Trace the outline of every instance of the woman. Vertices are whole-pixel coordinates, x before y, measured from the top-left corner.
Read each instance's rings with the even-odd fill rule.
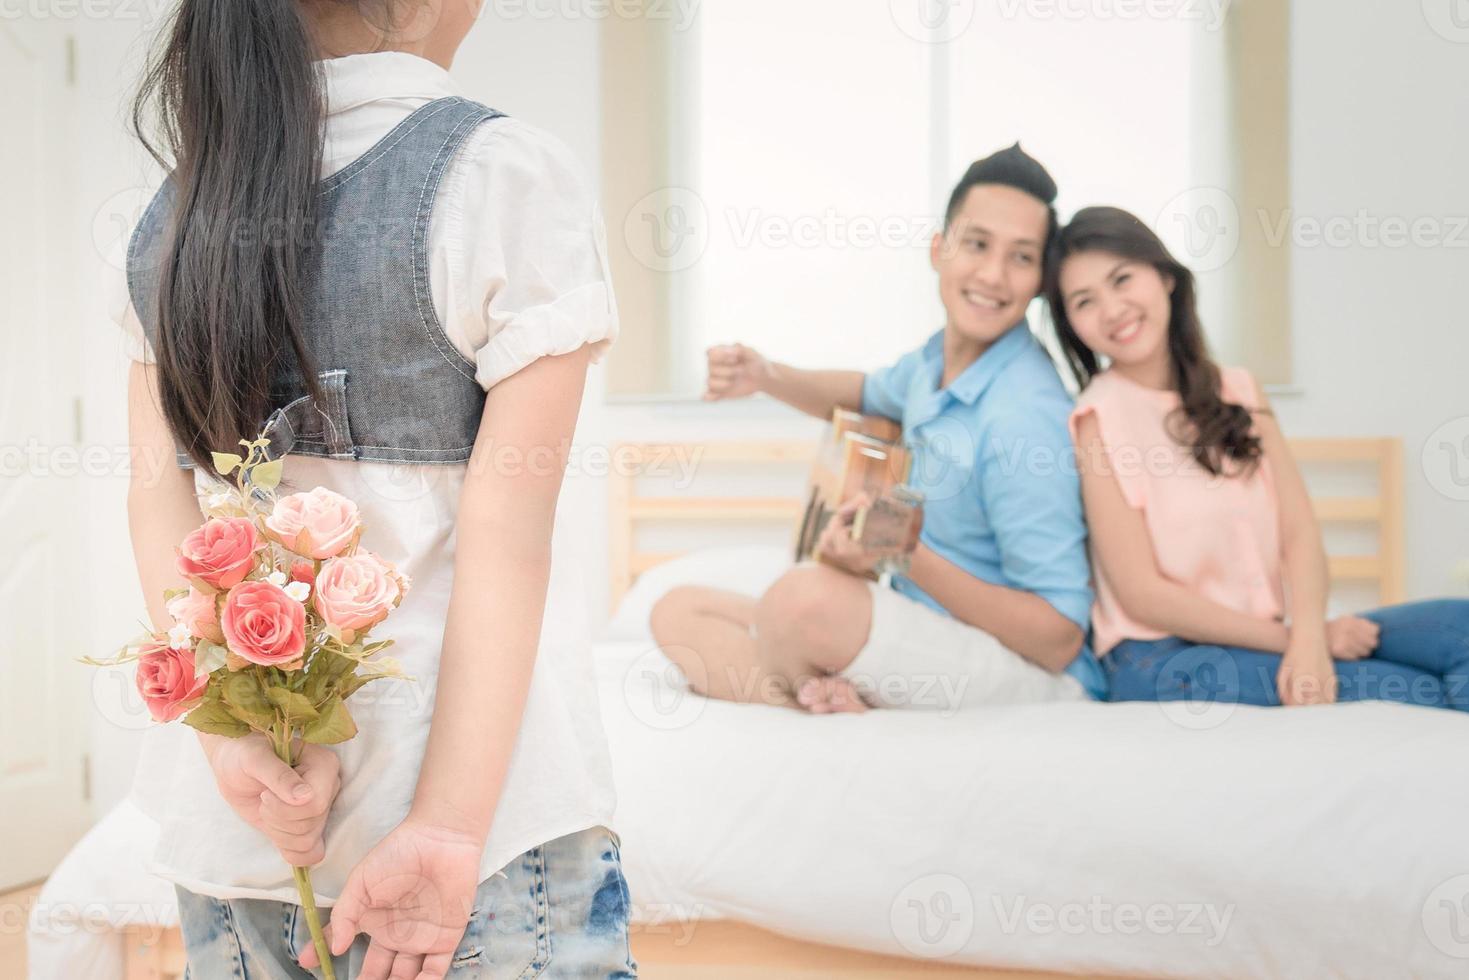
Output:
[[[1115,700],[1201,699],[1267,705],[1379,699],[1469,711],[1469,600],[1444,600],[1406,604],[1326,621],[1327,567],[1321,538],[1301,476],[1260,388],[1246,370],[1216,367],[1209,356],[1196,307],[1194,278],[1141,221],[1118,208],[1096,207],[1082,210],[1062,232],[1046,290],[1062,347],[1083,390],[1071,421],[1081,475],[1097,591],[1092,625]]]
[[[155,626],[168,624],[163,589],[178,584],[173,548],[201,519],[195,494],[210,492],[209,453],[257,436],[268,419],[291,487],[327,486],[358,502],[370,545],[416,582],[389,626],[410,682],[361,693],[352,703],[360,734],[338,747],[307,746],[295,771],[277,761],[261,735],[231,741],[176,726],[156,730],[141,763],[140,799],[162,826],[153,868],[175,883],[192,976],[310,977],[318,963],[292,885],[290,865],[311,865],[322,903],[333,907],[327,933],[338,978],[437,978],[466,969],[478,977],[630,977],[627,892],[610,823],[615,798],[594,687],[571,537],[556,506],[589,362],[617,333],[593,203],[564,147],[541,132],[458,96],[446,70],[480,10],[471,0],[182,0],[139,101],[159,110],[169,179],[132,234],[116,317],[131,332],[130,425],[134,462],[129,509],[137,565]]]

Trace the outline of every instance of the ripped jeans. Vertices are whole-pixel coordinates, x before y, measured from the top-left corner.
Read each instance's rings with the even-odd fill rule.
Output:
[[[471,918],[448,975],[451,980],[563,980],[634,980],[638,972],[628,945],[629,898],[616,837],[598,826],[536,846],[479,886]],[[188,958],[185,980],[312,980],[322,974],[300,966],[295,955],[312,942],[305,918],[298,905],[262,900],[218,900],[178,889],[181,924]],[[362,935],[346,953],[333,959],[338,980],[351,980],[359,975],[369,944]]]

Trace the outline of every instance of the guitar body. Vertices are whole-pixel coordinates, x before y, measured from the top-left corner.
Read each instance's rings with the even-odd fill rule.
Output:
[[[821,444],[813,467],[805,510],[796,536],[795,557],[798,562],[811,559],[824,528],[843,503],[863,493],[875,503],[858,514],[853,526],[854,537],[882,556],[911,554],[921,523],[920,497],[903,487],[911,467],[911,454],[901,443],[901,427],[892,420],[837,409],[831,428]]]

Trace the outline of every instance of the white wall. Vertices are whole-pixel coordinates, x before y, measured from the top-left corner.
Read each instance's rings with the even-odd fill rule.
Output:
[[[1457,247],[1374,247],[1365,239],[1340,248],[1308,243],[1292,245],[1295,373],[1300,395],[1275,397],[1276,409],[1287,432],[1298,435],[1378,435],[1402,437],[1405,445],[1408,581],[1410,598],[1469,591],[1454,569],[1469,556],[1469,429],[1469,298],[1469,229],[1457,228]],[[1423,12],[1436,3],[1340,3],[1333,0],[1293,0],[1291,176],[1296,218],[1353,218],[1364,209],[1373,219],[1430,219],[1448,234],[1469,212],[1469,30],[1455,43],[1434,32]],[[1430,480],[1453,487],[1450,455],[1431,434],[1457,418],[1456,452],[1462,480],[1456,501],[1435,489]],[[1445,22],[1452,0],[1442,0]]]
[[[1412,597],[1467,590],[1453,570],[1469,553],[1469,510],[1429,484],[1453,485],[1448,456],[1428,440],[1443,424],[1469,418],[1469,327],[1464,290],[1469,248],[1411,247],[1386,249],[1357,243],[1342,248],[1292,244],[1298,394],[1276,396],[1276,409],[1292,435],[1395,435],[1404,438],[1407,453],[1409,590]],[[1416,3],[1353,4],[1349,16],[1335,0],[1294,0],[1292,170],[1296,214],[1319,219],[1357,215],[1445,218],[1469,213],[1469,44],[1450,42],[1432,31]],[[454,70],[471,95],[557,133],[586,162],[593,181],[599,179],[599,82],[596,21],[523,19],[480,24]],[[588,447],[638,440],[803,437],[815,434],[814,424],[770,403],[723,405],[676,403],[605,404],[599,371],[588,392],[580,439]],[[120,80],[134,77],[127,56],[138,25],[110,21],[79,24],[85,112],[75,123],[90,147],[86,164],[88,213],[139,180],[144,168],[128,145],[115,107]],[[87,384],[87,441],[125,447],[123,364],[115,339],[99,329],[82,355]],[[567,496],[594,530],[584,559],[593,618],[606,608],[606,492],[600,479],[573,474]],[[124,504],[125,476],[94,479],[89,514],[101,554],[130,582]],[[93,739],[100,806],[124,792],[136,751],[135,739],[100,719]],[[93,615],[94,649],[103,652],[131,634],[142,606],[136,587],[124,586],[103,592]],[[90,284],[101,258],[86,244],[79,253],[80,282]],[[620,234],[620,216],[608,215],[609,234]],[[1469,481],[1469,446],[1458,462]],[[1426,444],[1433,467],[1419,465]],[[77,229],[80,241],[91,242],[90,229]]]

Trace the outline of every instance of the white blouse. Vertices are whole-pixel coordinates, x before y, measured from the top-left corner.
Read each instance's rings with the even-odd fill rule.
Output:
[[[478,365],[477,378],[486,390],[538,358],[593,345],[599,358],[619,330],[600,214],[569,151],[552,137],[518,120],[503,118],[485,123],[467,139],[447,172],[432,214],[429,242],[431,295],[443,326],[458,350]],[[319,902],[331,905],[355,864],[408,814],[428,734],[453,571],[457,506],[466,468],[353,462],[287,456],[283,482],[299,489],[327,486],[358,502],[365,526],[363,545],[394,562],[413,579],[413,590],[375,635],[397,641],[392,653],[412,680],[373,682],[348,701],[360,734],[337,747],[343,784],[326,826],[326,861],[312,872]],[[523,721],[482,860],[481,881],[537,844],[590,827],[609,826],[616,798],[590,661],[590,640],[576,548],[585,535],[575,509],[558,506],[542,635]],[[298,902],[289,868],[264,836],[238,819],[220,797],[192,729],[177,723],[149,729],[133,790],[138,804],[161,828],[150,870],[196,893],[222,899],[253,898]],[[427,60],[403,53],[377,53],[326,60],[327,107],[323,177],[351,163],[412,112],[439,97],[460,94],[446,72]],[[130,358],[151,363],[151,353],[129,299],[122,261],[110,262],[104,287],[111,317],[122,328]],[[211,476],[196,472],[196,488],[208,493]],[[496,656],[494,637],[488,636],[484,654]]]

